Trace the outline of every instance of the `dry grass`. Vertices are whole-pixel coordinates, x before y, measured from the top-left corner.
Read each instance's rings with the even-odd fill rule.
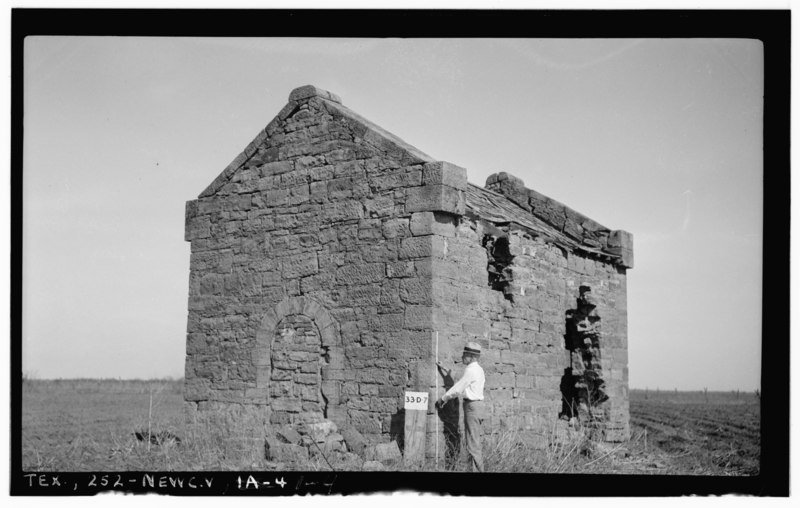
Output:
[[[292,471],[359,471],[364,463],[352,454],[326,457],[316,454],[308,459],[283,463],[265,460],[263,442],[268,430],[256,415],[233,411],[204,411],[185,418],[181,381],[144,381],[88,380],[51,381],[26,380],[23,384],[23,468],[28,471],[260,471],[271,470]],[[691,448],[692,441],[683,440],[684,447],[677,449],[666,446],[677,441],[654,433],[653,427],[636,424],[635,417],[632,439],[625,443],[605,443],[592,439],[579,429],[569,430],[561,420],[537,440],[541,446],[535,447],[513,431],[487,435],[484,441],[485,470],[495,472],[668,474],[752,474],[752,468],[743,468],[735,459],[742,451],[730,449],[731,458],[722,457],[726,450],[716,450],[712,457],[701,448],[709,443],[695,436],[698,446]],[[639,415],[648,408],[666,415],[670,407],[633,398],[632,405]],[[413,468],[397,465],[400,470],[445,471],[443,456],[439,467],[431,461]],[[134,432],[156,436],[177,436],[180,440],[166,439],[155,442],[138,440]],[[456,463],[455,471],[468,471],[468,464],[462,448],[462,455]]]

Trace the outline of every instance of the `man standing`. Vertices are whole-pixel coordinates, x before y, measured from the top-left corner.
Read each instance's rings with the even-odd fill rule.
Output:
[[[462,355],[462,362],[466,367],[460,380],[451,387],[436,403],[437,410],[450,400],[462,395],[463,401],[466,446],[470,459],[473,471],[483,472],[482,443],[482,422],[485,417],[484,399],[483,392],[485,381],[484,371],[478,363],[481,352],[481,346],[473,342],[467,342]],[[436,363],[441,367],[441,361]]]

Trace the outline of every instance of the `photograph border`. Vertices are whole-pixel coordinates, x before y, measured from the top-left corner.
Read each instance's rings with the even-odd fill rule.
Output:
[[[764,48],[764,175],[761,374],[761,469],[757,476],[580,475],[368,472],[314,473],[289,471],[283,476],[293,489],[248,491],[235,488],[237,478],[254,472],[169,472],[173,476],[214,478],[215,487],[193,491],[150,488],[143,475],[163,476],[159,472],[125,471],[129,492],[158,492],[177,495],[281,495],[292,493],[360,493],[405,490],[477,496],[652,496],[743,494],[758,496],[789,496],[789,300],[789,245],[790,191],[789,132],[790,10],[625,10],[609,11],[449,10],[321,10],[109,9],[11,9],[11,17],[11,331],[10,352],[11,396],[11,495],[89,495],[105,489],[85,487],[88,475],[120,475],[116,472],[75,473],[57,472],[36,473],[76,482],[81,488],[70,490],[46,488],[22,470],[22,363],[23,169],[24,39],[29,36],[297,37],[508,38],[736,38],[761,40]]]

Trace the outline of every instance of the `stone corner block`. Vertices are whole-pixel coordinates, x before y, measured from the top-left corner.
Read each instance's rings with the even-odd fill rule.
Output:
[[[319,97],[340,104],[342,104],[341,98],[337,95],[325,90],[316,87],[312,85],[306,85],[293,89],[289,96],[289,101],[293,101],[297,102],[314,97]]]
[[[197,199],[191,200],[186,201],[185,206],[185,215],[186,219],[191,219],[195,217],[198,213],[198,200]]]
[[[422,212],[416,212],[411,215],[409,223],[409,228],[413,236],[417,236],[430,235],[432,232],[432,223],[434,219],[434,215],[433,212],[424,211]]]
[[[434,212],[444,212],[452,214],[461,215],[465,214],[465,199],[463,191],[446,185],[434,184],[409,188],[406,192],[406,213],[421,212],[427,211]]]
[[[455,218],[449,214],[430,212],[416,212],[411,215],[409,226],[413,236],[422,236],[434,234],[449,237],[455,236],[456,224]]]
[[[194,236],[194,234],[192,227],[193,221],[197,217],[199,208],[197,200],[191,200],[186,202],[185,207],[185,217],[184,240],[190,243]]]
[[[634,264],[633,249],[633,235],[627,231],[621,230],[613,230],[608,235],[606,252],[621,256],[621,264],[627,268],[633,268]]]
[[[446,185],[459,190],[466,190],[468,182],[466,169],[451,163],[444,161],[437,161],[428,163],[423,166],[423,185],[437,184]]]

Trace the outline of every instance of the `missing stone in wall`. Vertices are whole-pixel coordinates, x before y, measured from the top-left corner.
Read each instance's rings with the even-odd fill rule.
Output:
[[[564,372],[561,383],[562,401],[561,417],[569,420],[578,419],[591,428],[600,429],[604,420],[604,412],[602,404],[609,399],[605,391],[605,382],[602,376],[600,332],[601,319],[596,310],[596,302],[588,285],[580,285],[576,308],[566,311],[566,323],[565,346],[570,352],[571,365]]]
[[[510,254],[510,248],[509,241],[507,236],[494,236],[486,233],[481,241],[482,245],[487,252],[488,260],[487,266],[488,276],[488,284],[494,290],[503,292],[506,299],[513,302],[513,295],[510,290],[509,285],[512,279],[512,274],[510,266],[514,256]]]

